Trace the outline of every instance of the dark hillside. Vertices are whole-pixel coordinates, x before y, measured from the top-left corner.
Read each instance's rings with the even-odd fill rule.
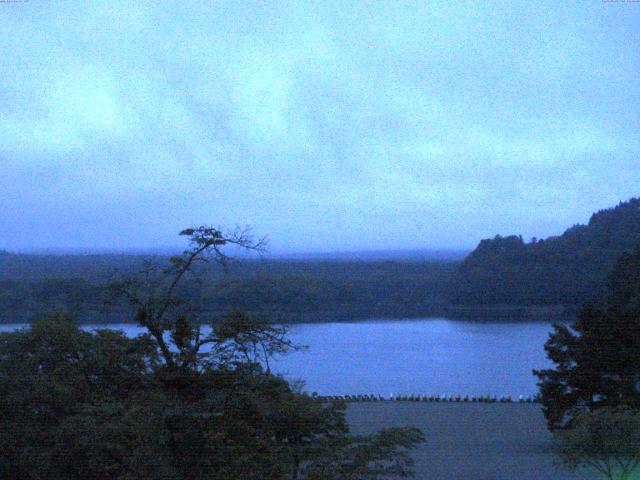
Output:
[[[518,305],[551,304],[574,305],[600,302],[604,297],[607,276],[617,259],[640,244],[640,199],[634,198],[613,208],[599,211],[593,214],[587,225],[576,225],[568,229],[560,236],[525,243],[520,236],[497,236],[493,239],[482,240],[476,249],[462,262],[454,275],[450,288],[450,297],[453,303],[490,305],[503,304]]]

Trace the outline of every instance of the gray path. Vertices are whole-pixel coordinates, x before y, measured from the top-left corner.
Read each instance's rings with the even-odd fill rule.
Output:
[[[351,403],[348,408],[347,417],[354,433],[368,433],[384,427],[395,426],[414,426],[422,429],[428,441],[414,453],[417,480],[559,480],[596,479],[600,477],[588,471],[570,472],[556,464],[556,458],[552,451],[552,436],[548,433],[539,404],[502,404],[396,402]]]

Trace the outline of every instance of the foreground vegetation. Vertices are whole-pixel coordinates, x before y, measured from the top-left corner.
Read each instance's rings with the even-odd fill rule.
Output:
[[[171,265],[159,275],[131,277],[112,285],[113,292],[135,307],[135,320],[148,331],[134,339],[114,330],[83,331],[65,315],[53,315],[26,329],[0,335],[0,470],[0,478],[25,479],[250,479],[368,480],[411,475],[410,450],[425,439],[416,428],[390,428],[368,435],[351,436],[345,418],[345,404],[324,402],[302,393],[269,370],[269,358],[298,348],[287,337],[285,328],[239,313],[231,313],[215,324],[210,335],[202,335],[199,323],[187,300],[179,296],[179,285],[191,275],[193,266],[210,254],[214,261],[225,263],[227,259],[221,248],[233,242],[246,249],[260,246],[243,234],[226,236],[214,228],[185,229],[192,247],[179,257],[172,258]]]

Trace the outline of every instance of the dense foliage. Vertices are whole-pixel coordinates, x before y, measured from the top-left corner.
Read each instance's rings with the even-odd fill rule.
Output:
[[[424,438],[417,429],[392,428],[367,436],[349,436],[342,403],[324,402],[300,392],[269,371],[269,357],[297,348],[287,339],[286,328],[240,313],[231,313],[212,326],[211,333],[204,335],[187,299],[180,297],[178,286],[191,276],[194,265],[211,255],[215,261],[226,262],[222,247],[231,243],[247,248],[258,248],[248,236],[224,234],[216,229],[202,227],[181,232],[191,239],[191,248],[179,257],[172,257],[170,266],[159,275],[126,278],[111,287],[135,308],[135,320],[149,332],[132,339],[112,330],[84,331],[63,315],[52,316],[24,330],[0,334],[0,468],[0,478],[29,479],[246,479],[370,480],[410,475],[410,450]]]
[[[517,304],[522,305],[545,304],[580,305],[587,303],[598,303],[606,297],[606,277],[620,256],[640,245],[640,199],[632,199],[614,208],[600,211],[592,215],[588,225],[577,225],[567,230],[561,236],[540,240],[533,239],[528,244],[519,236],[497,236],[491,240],[483,240],[473,252],[463,261],[455,274],[450,287],[450,298],[453,303],[468,304]]]
[[[23,479],[248,479],[367,479],[386,478],[393,473],[409,473],[411,463],[407,452],[423,438],[421,432],[410,429],[389,429],[367,437],[349,436],[344,416],[344,404],[325,404],[294,390],[281,378],[268,374],[242,357],[240,344],[230,358],[217,354],[203,357],[198,368],[168,369],[150,334],[131,339],[116,330],[101,330],[91,333],[80,330],[75,323],[62,316],[54,316],[34,324],[31,329],[0,335],[0,453],[0,478]],[[232,319],[216,339],[228,354],[230,335],[242,334]],[[244,316],[243,328],[252,323]]]
[[[605,406],[625,405],[636,409],[640,409],[640,247],[634,253],[624,254],[618,261],[610,277],[610,291],[605,305],[601,308],[585,307],[576,321],[569,327],[565,325],[556,325],[545,346],[548,357],[554,362],[555,368],[534,372],[539,376],[542,401],[546,418],[552,430],[571,426],[574,418],[582,412],[595,410]]]

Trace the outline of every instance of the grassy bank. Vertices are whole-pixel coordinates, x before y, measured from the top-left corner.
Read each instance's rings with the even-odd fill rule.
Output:
[[[401,402],[374,402],[370,403],[352,403],[348,405],[347,417],[354,433],[370,433],[381,428],[395,426],[410,426],[422,429],[428,441],[414,452],[416,480],[590,480],[600,478],[590,471],[569,472],[556,463],[557,459],[553,452],[553,440],[546,428],[540,405],[514,403],[506,404]]]

